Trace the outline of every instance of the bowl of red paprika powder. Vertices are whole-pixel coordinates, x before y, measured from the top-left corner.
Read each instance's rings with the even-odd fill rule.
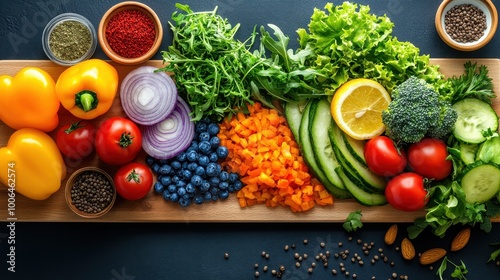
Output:
[[[112,6],[103,16],[100,22],[98,30],[98,37],[100,45],[104,52],[111,60],[124,65],[136,65],[147,61],[157,52],[161,44],[163,36],[163,30],[160,20],[155,12],[149,7],[142,3],[131,1],[126,1]]]

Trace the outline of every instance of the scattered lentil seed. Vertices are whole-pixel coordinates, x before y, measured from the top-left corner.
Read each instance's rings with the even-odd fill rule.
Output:
[[[224,253],[224,258],[227,259],[229,258],[229,254],[228,253]]]
[[[261,254],[262,257],[265,257],[266,253],[264,250]]]
[[[395,273],[392,273],[392,278],[396,279],[397,277],[397,273],[393,272]]]
[[[302,257],[304,258],[302,259],[307,259],[308,258],[308,254],[304,253]]]
[[[255,273],[255,277],[257,278],[261,275],[260,274],[257,270]]]
[[[365,263],[361,260],[357,263],[361,266],[365,265],[363,264]]]
[[[396,247],[395,250],[398,251],[400,250],[400,247]]]
[[[301,265],[300,262],[296,262],[295,265],[298,269]]]
[[[347,270],[345,273],[346,278],[347,276],[348,278],[350,274]]]
[[[308,240],[306,239],[304,239],[303,244],[308,244]]]
[[[376,280],[376,277],[374,276],[373,275],[371,279],[373,280]]]
[[[384,262],[388,262],[388,259],[386,255],[383,260]]]
[[[339,256],[338,252],[337,254],[336,252],[334,255],[335,258],[338,258]]]
[[[280,272],[284,272],[285,270],[285,266],[284,265],[280,265],[280,269],[279,267]]]
[[[344,268],[343,266],[341,269],[341,272],[345,272],[346,270],[345,266]]]
[[[365,255],[369,255],[369,251],[367,250],[365,250],[364,253]]]
[[[332,271],[331,271],[333,275],[337,275],[337,270],[336,269],[332,269]]]
[[[316,267],[316,263],[314,262],[312,262],[311,265],[311,267],[315,268]]]
[[[323,242],[321,242],[320,245],[321,248],[323,248],[327,245]]]
[[[265,255],[266,260],[267,258],[268,260],[270,256],[267,252]]]
[[[308,272],[310,275],[313,271],[313,269],[312,268],[308,268]]]
[[[379,260],[379,256],[377,255],[376,254],[373,258],[375,259],[373,260]]]
[[[297,259],[300,257],[300,254],[296,252],[294,255],[294,258]]]
[[[353,279],[357,278],[357,275],[354,273],[352,276]]]
[[[291,246],[292,249],[295,249],[296,247],[295,243],[294,245],[293,243]]]
[[[433,266],[429,266],[429,270],[433,271],[432,270],[435,268]]]
[[[357,244],[361,244],[362,242],[361,238],[360,240],[359,238],[357,241]]]
[[[342,241],[341,243],[340,241],[338,244],[339,247],[342,247],[343,245]]]
[[[303,257],[301,256],[299,256],[298,260],[301,261],[303,260]]]
[[[351,237],[350,235],[348,238],[348,241],[352,241],[353,239],[352,235]]]
[[[371,261],[371,264],[374,264],[375,262],[375,260],[373,258]]]
[[[264,272],[267,272],[268,270],[268,266],[264,266],[263,269]]]
[[[284,250],[287,251],[289,250],[289,245],[285,245]]]
[[[255,269],[258,269],[259,265],[258,263],[255,263],[254,266]]]
[[[323,266],[326,267],[328,267],[328,262],[324,262]]]
[[[272,275],[276,275],[277,273],[277,271],[273,269],[271,272]]]
[[[390,266],[394,266],[395,264],[394,260],[393,262],[392,260],[390,263]]]

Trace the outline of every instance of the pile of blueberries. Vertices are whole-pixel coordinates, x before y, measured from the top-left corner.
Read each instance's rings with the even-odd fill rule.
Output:
[[[228,149],[220,144],[220,140],[217,136],[220,130],[219,125],[207,119],[203,119],[195,123],[195,134],[192,142],[189,148],[177,156],[167,160],[160,160],[147,156],[146,162],[157,176],[157,180],[154,185],[154,189],[156,193],[162,194],[165,200],[179,203],[183,207],[189,206],[192,202],[199,204],[210,201],[224,200],[232,193],[241,189],[243,185],[238,174],[233,172],[227,172],[220,166],[220,161],[228,157]]]

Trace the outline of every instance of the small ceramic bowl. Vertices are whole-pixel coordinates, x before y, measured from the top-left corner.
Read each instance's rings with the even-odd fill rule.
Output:
[[[80,62],[89,58],[93,55],[97,45],[97,39],[96,30],[88,19],[78,14],[72,13],[64,13],[53,18],[46,26],[43,31],[42,38],[42,43],[43,49],[49,59],[58,64],[64,66],[70,66]]]
[[[68,206],[74,213],[84,218],[97,218],[106,214],[114,205],[117,195],[116,189],[112,177],[108,173],[101,169],[96,167],[84,167],[74,172],[67,181],[65,189],[65,198]],[[77,207],[78,202],[76,196],[73,198],[72,191],[78,183],[80,187],[84,181],[82,176],[87,176],[90,174],[97,174],[102,180],[107,181],[110,188],[105,191],[106,195],[102,196],[102,189],[99,194],[93,194],[92,196],[98,200],[104,197],[102,205],[91,204],[101,209],[97,212],[85,211],[81,208]],[[91,199],[84,193],[79,195],[81,200],[89,201]],[[92,188],[81,187],[83,193],[83,189],[91,191]],[[106,185],[101,187],[106,188]]]
[[[126,1],[112,6],[103,16],[100,22],[98,30],[98,37],[100,45],[105,54],[112,60],[120,64],[127,65],[134,65],[143,63],[149,60],[158,50],[162,42],[163,36],[163,30],[161,22],[156,13],[149,7],[142,3],[131,1]],[[120,38],[124,36],[116,35],[107,35],[107,30],[111,33],[109,25],[110,21],[117,20],[114,22],[118,22],[117,18],[113,19],[115,16],[120,17],[120,12],[122,15],[120,20],[121,24],[125,21],[127,16],[123,16],[123,13],[129,13],[132,11],[136,11],[150,19],[154,27],[154,39],[152,40],[152,44],[146,42],[144,46],[137,46],[140,44],[132,44]],[[135,24],[130,26],[130,28],[123,28],[125,33],[135,26]],[[130,52],[135,48],[135,53],[136,52],[141,54],[140,56],[132,55],[134,52]],[[144,51],[149,45],[151,45],[148,51]],[[117,32],[120,32],[120,28],[116,28]],[[127,49],[129,51],[123,51],[123,49]],[[153,35],[149,33],[146,33],[142,35],[148,34]]]
[[[498,16],[496,8],[491,0],[445,0],[440,4],[435,17],[435,23],[436,29],[439,35],[445,43],[456,50],[465,51],[474,51],[479,49],[486,45],[494,37],[498,24]],[[476,6],[486,15],[486,30],[484,30],[484,34],[476,41],[464,43],[455,41],[446,31],[445,24],[445,16],[454,6],[469,4]]]

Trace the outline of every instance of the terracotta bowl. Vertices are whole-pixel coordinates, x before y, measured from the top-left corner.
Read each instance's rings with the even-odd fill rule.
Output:
[[[140,2],[126,1],[117,4],[113,6],[103,15],[98,28],[98,39],[101,47],[105,54],[112,60],[120,64],[127,65],[134,65],[143,63],[147,61],[156,54],[162,42],[163,34],[163,30],[161,22],[156,13],[148,6]],[[118,13],[125,10],[134,10],[141,11],[153,21],[156,35],[153,44],[149,50],[140,57],[130,58],[124,57],[116,53],[110,46],[106,37],[106,31],[109,21]]]
[[[115,202],[117,196],[117,192],[114,184],[113,179],[108,173],[101,169],[96,167],[84,167],[79,169],[72,174],[68,180],[65,187],[65,198],[68,206],[73,212],[81,217],[86,218],[97,218],[102,216],[106,214],[113,206]],[[79,177],[86,172],[93,172],[101,174],[108,180],[111,186],[112,190],[112,197],[111,201],[108,206],[103,209],[97,213],[88,213],[77,208],[73,202],[71,195],[71,191],[76,181]]]
[[[491,0],[445,0],[440,4],[435,17],[435,23],[436,29],[439,35],[446,44],[455,49],[461,51],[474,51],[479,49],[486,45],[494,36],[498,25],[498,16],[496,8]],[[466,43],[457,42],[445,31],[445,16],[448,11],[455,6],[463,4],[471,4],[479,8],[486,16],[486,21],[487,27],[482,37],[477,41]]]

